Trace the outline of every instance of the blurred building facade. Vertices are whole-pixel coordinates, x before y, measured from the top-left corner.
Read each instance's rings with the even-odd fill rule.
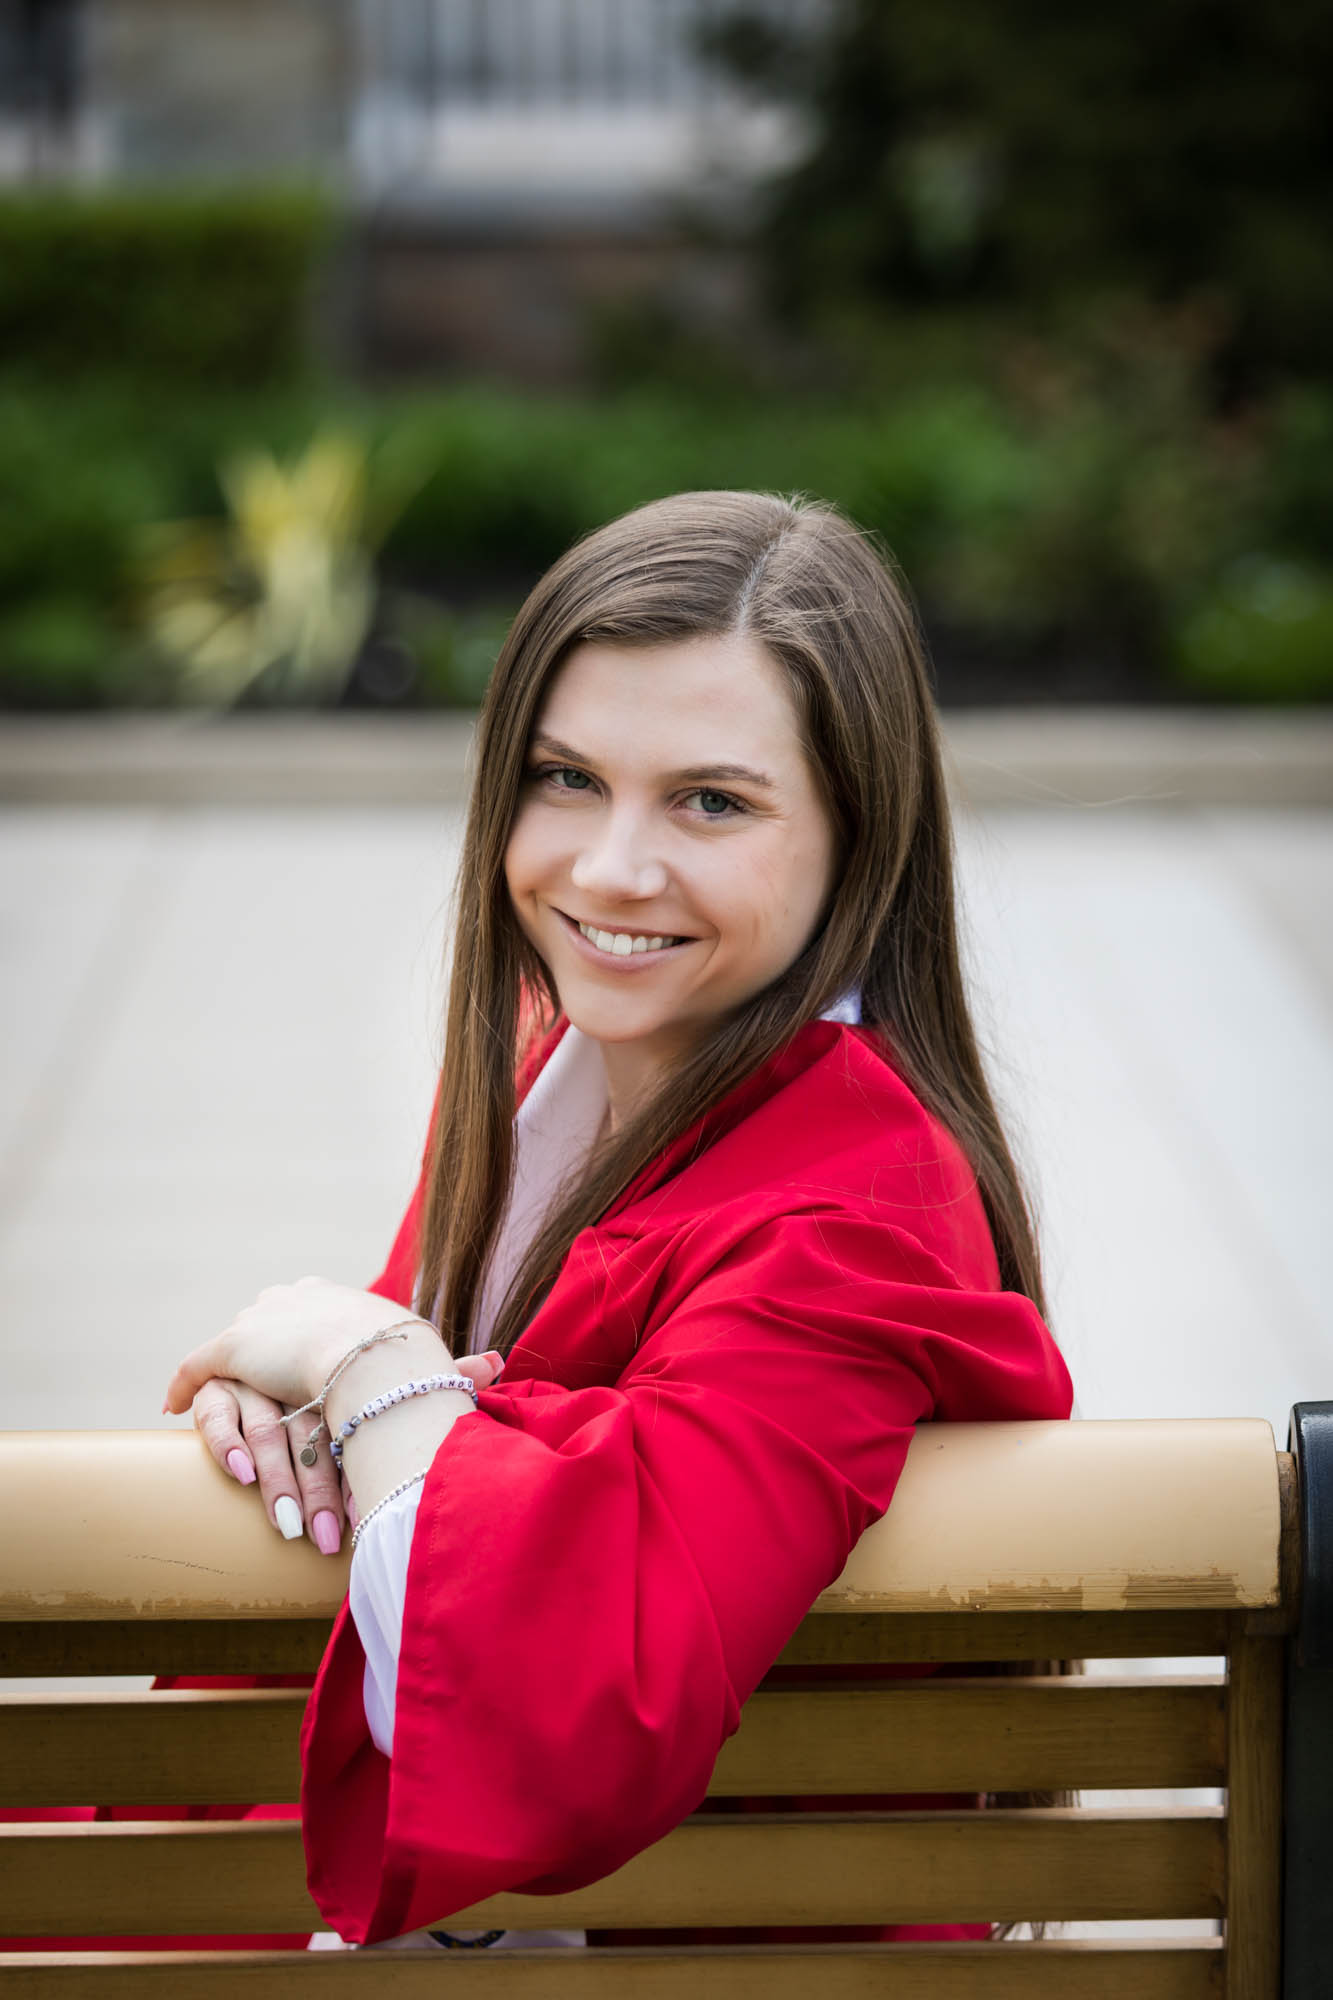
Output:
[[[756,182],[800,151],[804,135],[789,109],[739,94],[704,53],[705,37],[735,11],[735,0],[0,0],[0,176],[10,182],[163,183],[248,177],[313,177],[337,190],[355,221],[359,339],[369,359],[401,367],[497,364],[509,372],[559,377],[576,371],[589,318],[628,299],[731,324],[748,309],[745,266],[733,251]],[[750,0],[745,12],[781,26],[814,26],[837,0]]]

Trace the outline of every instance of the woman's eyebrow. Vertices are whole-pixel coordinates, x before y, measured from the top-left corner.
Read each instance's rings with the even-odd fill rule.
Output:
[[[537,731],[532,737],[530,747],[533,751],[540,750],[550,755],[567,760],[572,764],[590,765],[594,762],[584,754],[571,746]]]
[[[770,791],[779,789],[777,781],[765,773],[740,764],[721,763],[688,767],[664,774],[668,781],[674,783],[688,782],[698,784],[719,782],[742,783]],[[596,769],[595,760],[571,746],[538,732],[532,739],[532,748],[579,765]]]
[[[763,772],[738,764],[719,764],[691,767],[669,774],[673,781],[704,783],[719,781],[744,783],[766,790],[778,790],[777,781]]]

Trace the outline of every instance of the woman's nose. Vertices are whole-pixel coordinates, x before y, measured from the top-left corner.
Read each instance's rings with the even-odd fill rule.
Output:
[[[665,864],[654,852],[645,828],[620,816],[609,813],[589,836],[571,868],[571,879],[575,888],[614,899],[646,899],[663,894],[668,878]]]

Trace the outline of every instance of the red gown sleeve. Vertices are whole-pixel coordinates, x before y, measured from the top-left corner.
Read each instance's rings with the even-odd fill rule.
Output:
[[[667,1832],[702,1801],[716,1756],[749,1695],[870,1522],[887,1509],[916,1423],[934,1413],[994,1417],[1067,1414],[1069,1377],[1034,1308],[1014,1294],[964,1292],[920,1247],[869,1216],[821,1211],[771,1219],[732,1247],[645,1338],[615,1386],[570,1389],[526,1379],[482,1393],[484,1419],[458,1422],[440,1449],[425,1485],[410,1560],[392,1762],[370,1743],[362,1703],[363,1651],[345,1607],[322,1667],[303,1730],[303,1819],[311,1890],[326,1919],[349,1941],[370,1942],[433,1922],[501,1889],[551,1893],[594,1881]]]

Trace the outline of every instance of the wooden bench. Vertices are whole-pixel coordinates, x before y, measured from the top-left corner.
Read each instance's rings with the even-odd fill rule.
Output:
[[[881,1813],[698,1815],[596,1886],[556,1899],[506,1894],[449,1916],[450,1926],[585,1927],[982,1921],[1211,1919],[1209,1935],[984,1943],[433,1953],[40,1953],[0,1956],[0,1990],[11,2000],[140,2000],[141,1996],[435,1995],[454,1977],[479,1993],[561,2000],[664,1996],[926,2000],[1275,1998],[1283,1989],[1284,1699],[1303,1736],[1290,1747],[1305,1819],[1288,1834],[1286,2000],[1330,1992],[1316,1922],[1333,1914],[1328,1768],[1309,1774],[1305,1743],[1333,1750],[1332,1404],[1299,1406],[1289,1455],[1259,1420],[940,1426],[918,1432],[898,1495],[786,1648],[785,1666],[936,1661],[954,1670],[921,1680],[762,1686],[718,1760],[711,1790],[732,1795],[1013,1792],[1044,1789],[1225,1791],[1225,1802]],[[191,1433],[11,1434],[0,1438],[0,1674],[38,1677],[313,1670],[345,1579],[344,1565],[275,1538],[254,1499],[218,1474]],[[0,1827],[0,1934],[52,1936],[318,1929],[294,1822],[158,1821],[137,1819]],[[0,1806],[282,1801],[297,1797],[300,1691],[79,1692],[10,1694],[0,1701]],[[1163,1661],[1204,1671],[977,1678],[978,1662],[1073,1659]],[[1303,1555],[1307,1622],[1297,1626]]]

